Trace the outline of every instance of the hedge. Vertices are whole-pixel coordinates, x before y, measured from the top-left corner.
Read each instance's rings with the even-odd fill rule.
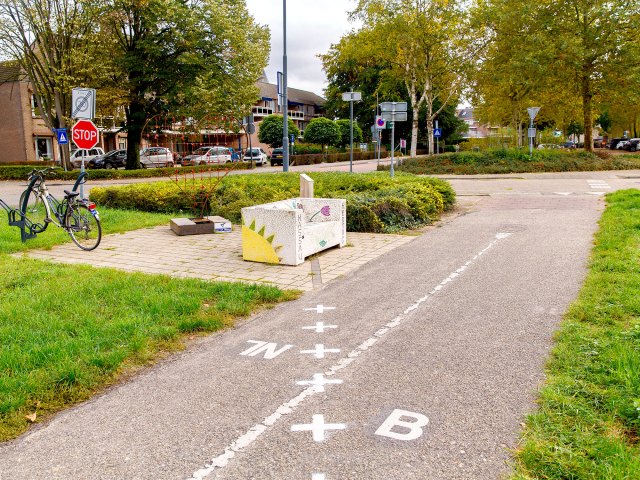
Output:
[[[317,197],[343,198],[347,200],[347,227],[350,232],[381,232],[390,233],[429,224],[438,219],[441,213],[455,205],[455,193],[449,183],[437,179],[406,174],[397,174],[393,179],[382,173],[353,174],[332,172],[328,173],[308,173],[315,181],[315,193]],[[177,185],[173,182],[158,182],[150,184],[134,184],[123,186],[95,187],[91,190],[90,199],[101,205],[108,207],[193,216],[197,216],[200,208],[193,205],[204,192],[211,192],[211,214],[222,216],[238,224],[241,220],[241,208],[299,196],[299,175],[295,173],[274,174],[237,175],[226,177],[217,185],[197,180]]]
[[[88,169],[89,179],[112,179],[166,177],[174,176],[176,173],[181,174],[195,172],[203,172],[225,170],[228,168],[235,170],[244,170],[251,169],[251,164],[244,162],[236,162],[232,164],[211,165],[192,167],[183,167],[155,168],[132,170],[108,169]],[[34,169],[43,169],[48,166],[41,162],[27,166],[0,166],[0,180],[26,180],[29,173]],[[63,180],[75,180],[79,174],[79,170],[65,171],[61,168],[56,168],[50,177]]]
[[[406,159],[395,168],[400,171],[416,174],[485,174],[508,173],[545,172],[586,171],[619,170],[640,168],[640,159],[631,155],[613,155],[608,152],[602,151],[591,153],[585,151],[549,150],[534,150],[531,157],[526,149],[491,149],[486,151],[449,153],[421,158],[414,158]],[[378,170],[388,170],[389,166],[379,166]]]

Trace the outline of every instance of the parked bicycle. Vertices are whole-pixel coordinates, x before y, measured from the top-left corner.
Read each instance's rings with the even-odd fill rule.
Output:
[[[71,191],[64,190],[65,196],[60,202],[48,191],[45,178],[53,172],[54,168],[47,168],[43,170],[34,170],[30,172],[27,189],[22,193],[18,209],[13,209],[0,199],[0,205],[9,213],[9,225],[20,227],[23,242],[45,231],[50,223],[64,229],[79,248],[88,251],[95,249],[100,244],[102,234],[100,220],[95,203],[79,197],[80,193],[76,191],[79,186],[86,182],[87,172],[81,172]]]

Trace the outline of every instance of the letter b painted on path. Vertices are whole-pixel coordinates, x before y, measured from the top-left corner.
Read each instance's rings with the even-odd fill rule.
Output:
[[[399,409],[395,409],[376,431],[374,434],[391,438],[396,440],[407,441],[414,440],[420,437],[423,433],[422,427],[426,426],[429,421],[428,417],[421,414]]]

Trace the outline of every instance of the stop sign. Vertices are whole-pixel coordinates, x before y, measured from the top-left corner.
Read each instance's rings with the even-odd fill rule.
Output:
[[[89,120],[79,120],[72,128],[72,140],[80,149],[89,149],[94,147],[98,142],[98,128]]]

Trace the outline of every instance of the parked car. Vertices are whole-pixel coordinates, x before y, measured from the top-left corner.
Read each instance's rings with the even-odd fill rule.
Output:
[[[164,167],[174,167],[173,153],[168,148],[162,147],[146,147],[140,153],[140,162],[143,168]]]
[[[636,152],[640,150],[640,138],[631,138],[627,143],[624,148],[625,150],[633,152]]]
[[[617,146],[620,142],[628,140],[627,138],[614,138],[612,139],[611,139],[609,148],[613,150],[617,149]]]
[[[540,144],[536,147],[539,149],[558,149],[562,148],[562,147],[556,144]]]
[[[266,164],[268,160],[268,156],[265,151],[261,148],[251,148],[246,150],[244,154],[244,161],[249,162],[254,162],[257,166],[261,166]]]
[[[89,160],[88,165],[89,168],[102,169],[116,169],[122,167],[126,167],[127,155],[127,150],[115,150],[107,153],[103,155],[100,155]]]
[[[182,162],[182,166],[191,166],[213,164],[231,162],[232,160],[232,154],[229,147],[217,146],[205,146],[197,149],[191,154],[183,157]]]
[[[92,159],[98,156],[105,154],[104,150],[99,147],[95,147],[91,149],[78,149],[72,152],[70,159],[73,168],[80,168],[84,158],[85,163],[85,167],[88,166],[88,162]]]
[[[624,150],[629,141],[628,139],[625,139],[618,142],[615,148],[617,150]]]
[[[274,148],[271,154],[270,160],[270,164],[271,166],[278,165],[283,165],[283,148]]]
[[[577,144],[574,142],[570,141],[566,141],[562,146],[562,148],[571,149],[575,149],[577,148]]]

